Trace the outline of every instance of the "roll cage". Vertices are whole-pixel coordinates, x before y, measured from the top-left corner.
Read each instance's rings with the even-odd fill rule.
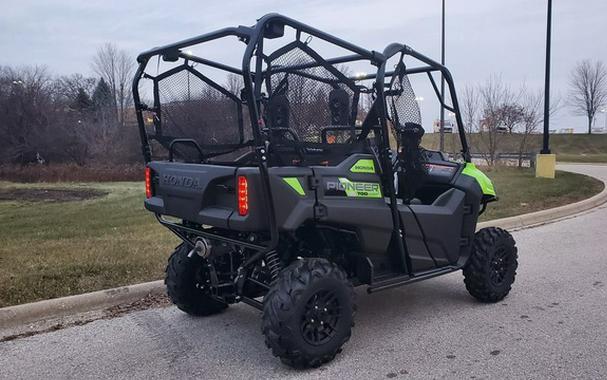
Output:
[[[268,151],[278,140],[271,128],[266,128],[267,120],[273,116],[264,111],[272,95],[287,91],[281,83],[286,74],[318,82],[333,89],[349,92],[351,109],[346,125],[339,125],[317,131],[322,147],[329,149],[326,138],[331,129],[351,131],[356,138],[350,142],[364,142],[373,130],[376,147],[374,151],[381,166],[380,174],[385,196],[389,197],[395,234],[402,233],[402,227],[398,216],[396,196],[393,180],[392,152],[389,139],[391,125],[402,120],[393,111],[391,117],[389,101],[396,95],[393,87],[397,77],[401,83],[409,75],[426,73],[439,99],[440,94],[432,73],[441,72],[448,85],[452,105],[441,101],[441,105],[455,114],[462,147],[462,155],[465,161],[470,162],[470,156],[451,74],[445,67],[405,45],[395,43],[386,47],[382,53],[365,49],[300,22],[278,14],[268,14],[259,19],[255,25],[226,28],[143,52],[137,58],[138,65],[133,82],[133,96],[143,155],[146,163],[152,160],[150,136],[168,149],[171,161],[176,145],[188,145],[198,153],[201,161],[244,147],[250,147],[254,165],[259,166],[263,199],[268,213],[270,239],[266,246],[259,246],[259,256],[277,247],[279,236],[273,206],[268,174],[269,156]],[[192,75],[220,97],[228,99],[236,110],[236,118],[221,120],[237,124],[239,133],[237,141],[201,143],[196,139],[162,135],[170,114],[161,104],[161,82],[182,73]],[[187,53],[188,47],[213,41],[226,37],[236,37],[246,45],[240,68]],[[223,71],[243,78],[243,90],[237,95],[194,68],[194,64]],[[308,39],[301,41],[304,34],[320,40],[346,51],[348,54],[326,59],[306,45]],[[350,75],[337,69],[337,65],[363,60],[377,69],[375,73]],[[295,40],[268,54],[264,54],[264,46],[270,40],[282,37],[286,26],[295,30]],[[153,57],[169,62],[184,62],[158,75],[147,74],[146,68]],[[362,93],[373,96],[373,103],[361,126],[356,123],[358,99]],[[144,104],[140,93],[140,79],[152,80],[153,105]],[[295,50],[310,59],[301,59],[286,66],[271,64]],[[147,111],[153,114],[154,134],[148,132],[144,115]],[[407,68],[402,60],[409,55],[424,65]],[[304,141],[297,145],[308,151],[316,148],[315,142]],[[404,264],[405,250],[401,239],[395,239]],[[387,70],[387,62],[394,57],[399,58],[394,70]],[[173,107],[184,107],[183,102],[172,101]],[[249,119],[250,135],[246,131],[246,115]],[[367,87],[358,85],[362,81],[373,82]],[[218,103],[221,112],[227,103]],[[308,100],[316,94],[306,94]],[[208,135],[200,135],[200,139],[207,139]],[[256,255],[247,262],[254,262]],[[175,111],[173,118],[181,114]],[[319,69],[324,75],[318,75]]]

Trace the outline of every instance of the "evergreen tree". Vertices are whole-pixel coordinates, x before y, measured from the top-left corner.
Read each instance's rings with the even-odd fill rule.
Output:
[[[72,108],[80,112],[84,112],[89,110],[93,107],[93,102],[89,96],[85,91],[83,88],[79,88],[75,99],[73,103]]]
[[[98,83],[94,91],[93,90],[92,101],[93,105],[97,111],[103,110],[107,110],[108,108],[112,107],[113,103],[112,93],[110,88],[106,82],[102,77]]]
[[[95,115],[95,122],[99,123],[103,131],[106,132],[114,127],[117,121],[117,115],[114,107],[115,105],[110,87],[102,77],[93,92],[92,99],[93,107]]]

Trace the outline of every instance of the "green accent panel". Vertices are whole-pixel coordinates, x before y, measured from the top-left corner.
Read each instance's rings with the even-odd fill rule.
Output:
[[[365,182],[353,182],[345,178],[339,177],[339,181],[345,192],[348,197],[373,198],[382,198],[381,188],[379,183]]]
[[[305,192],[298,178],[296,177],[286,177],[282,179],[300,196],[305,196]]]
[[[466,164],[461,174],[467,175],[476,179],[481,188],[484,195],[488,195],[495,196],[496,194],[492,181],[480,170],[472,163],[466,163]]]
[[[375,167],[374,161],[371,159],[360,159],[351,167],[350,171],[354,173],[372,173],[372,174],[376,172]]]

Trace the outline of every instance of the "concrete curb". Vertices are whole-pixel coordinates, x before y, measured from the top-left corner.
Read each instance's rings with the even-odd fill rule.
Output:
[[[70,315],[96,310],[104,309],[115,305],[124,304],[136,301],[150,295],[156,295],[165,294],[165,289],[163,280],[150,282],[115,288],[88,293],[24,304],[6,307],[0,309],[0,330],[38,321],[57,318]]]
[[[71,296],[0,308],[0,330],[43,320],[56,318],[96,310],[104,309],[116,305],[130,303],[141,299],[149,295],[158,295],[165,294],[165,288],[163,280],[155,281]],[[607,202],[607,183],[601,180],[605,186],[602,192],[590,198],[572,204],[522,215],[478,223],[478,229],[491,226],[500,227],[506,229],[519,229],[544,224],[585,212]]]
[[[556,165],[557,167],[560,165],[568,165],[587,166],[607,166],[607,163],[603,162],[604,163],[593,163],[575,162],[557,161]]]
[[[482,222],[477,224],[477,229],[493,226],[508,229],[515,229],[526,228],[556,221],[560,219],[582,213],[599,206],[607,202],[607,183],[599,178],[593,177],[603,182],[604,188],[600,193],[586,199],[570,204],[553,208],[516,216]]]

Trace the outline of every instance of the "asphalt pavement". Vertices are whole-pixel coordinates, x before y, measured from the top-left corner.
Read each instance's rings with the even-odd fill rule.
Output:
[[[284,366],[266,349],[260,330],[260,312],[245,305],[232,306],[223,314],[205,318],[193,318],[172,307],[138,311],[119,318],[104,320],[26,338],[0,343],[0,378],[78,378],[153,379],[157,378],[250,379],[287,378],[336,379],[387,379],[451,378],[455,379],[518,378],[598,379],[607,377],[607,205],[578,216],[541,226],[513,232],[519,248],[519,270],[512,292],[503,302],[488,305],[477,302],[467,294],[460,272],[368,296],[362,287],[357,292],[358,312],[352,338],[334,361],[317,369],[298,371]],[[562,167],[607,179],[607,166],[575,166]]]

